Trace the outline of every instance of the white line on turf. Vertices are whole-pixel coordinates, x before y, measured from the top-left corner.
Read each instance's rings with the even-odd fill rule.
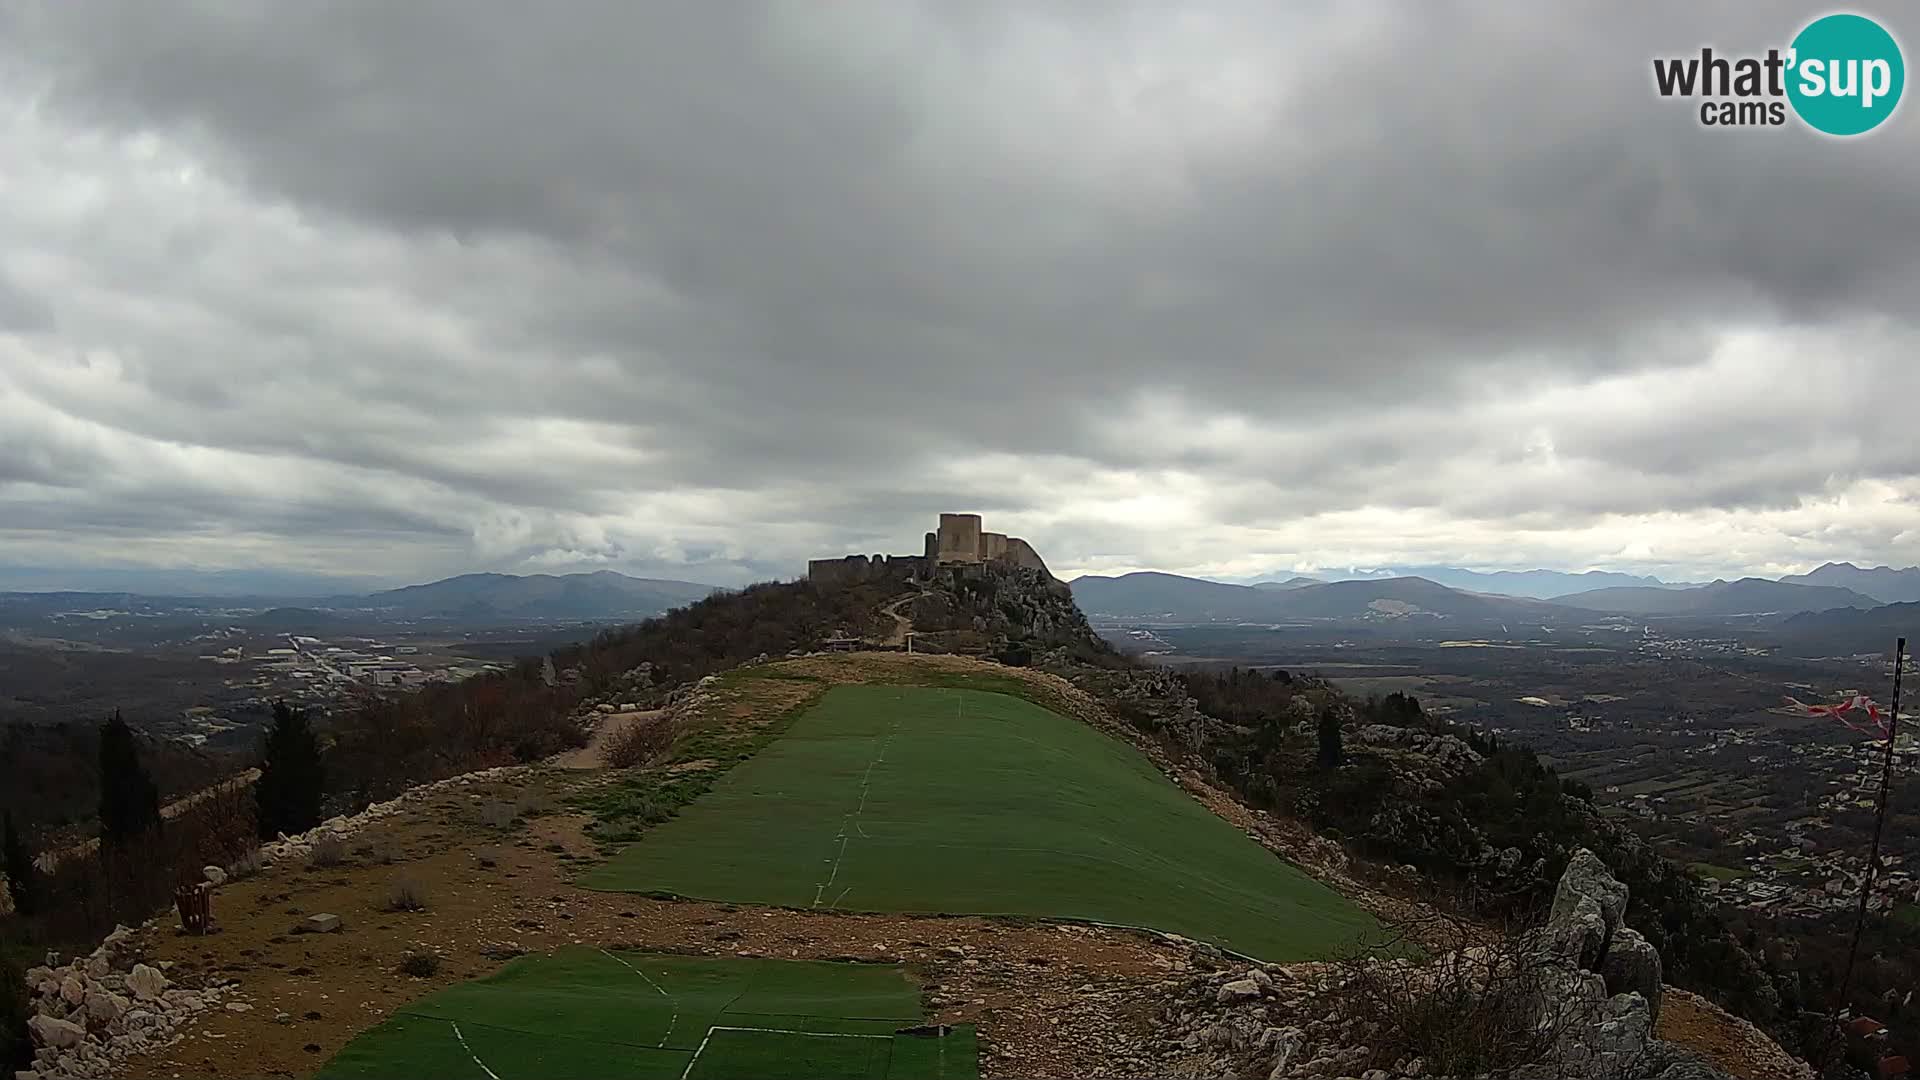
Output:
[[[457,1023],[449,1019],[448,1021],[457,1039],[477,1066],[492,1080],[502,1080],[499,1076],[495,1073],[477,1056],[464,1038]]]
[[[840,843],[829,877],[816,885],[816,895],[812,905],[816,909],[824,898],[824,893],[836,880],[850,839],[847,828],[849,822],[861,838],[869,838],[865,832],[861,820],[870,792],[870,782],[875,767],[884,762],[891,740],[898,731],[900,719],[896,714],[896,718],[881,743],[875,758],[871,760],[863,775],[860,797],[855,811],[843,817],[843,823],[836,837]],[[839,898],[843,898],[847,890],[843,890]],[[832,906],[837,906],[837,898]]]
[[[695,1064],[708,1045],[715,1032],[729,1031],[770,1033],[822,1038],[878,1039],[889,1040],[895,1037],[891,1034],[874,1034],[811,1032],[788,1029],[780,1029],[718,1025],[709,1027],[701,1042],[681,1074],[681,1080],[685,1080],[691,1073]]]
[[[634,973],[669,1001],[672,1010],[668,1027],[656,1046],[664,1047],[677,1022],[677,1001],[663,988],[640,969],[604,949],[599,949],[602,953]]]

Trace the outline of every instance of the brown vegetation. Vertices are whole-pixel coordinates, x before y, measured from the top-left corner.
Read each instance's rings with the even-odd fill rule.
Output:
[[[254,805],[249,790],[217,790],[124,847],[103,846],[99,850],[62,859],[39,877],[40,913],[26,925],[33,939],[70,950],[89,948],[117,923],[136,923],[172,905],[175,887],[201,879],[204,865],[225,866],[253,851]]]
[[[627,725],[603,744],[601,748],[602,761],[608,768],[625,769],[640,766],[651,762],[667,752],[671,748],[676,731],[671,717],[659,716],[642,719]]]

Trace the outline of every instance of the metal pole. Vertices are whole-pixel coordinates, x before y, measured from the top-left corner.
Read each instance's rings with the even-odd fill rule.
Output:
[[[1849,1006],[1851,984],[1874,883],[1883,833],[1888,813],[1898,727],[1902,669],[1904,665],[1905,638],[1897,639],[1894,663],[1893,701],[1889,712],[1883,763],[1883,773],[1879,792],[1876,821],[1857,912],[1856,923],[1844,976],[1840,988],[1840,1006],[1843,1010]]]

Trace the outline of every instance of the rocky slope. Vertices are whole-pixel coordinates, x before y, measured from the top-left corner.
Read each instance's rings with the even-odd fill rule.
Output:
[[[1451,1076],[1443,1062],[1422,1050],[1480,1059],[1468,1076],[1492,1074],[1526,1080],[1721,1080],[1730,1076],[1807,1079],[1812,1072],[1737,1023],[1723,1025],[1724,1039],[1710,1047],[1727,1060],[1712,1061],[1691,1047],[1657,1037],[1656,1025],[1665,997],[1658,954],[1622,920],[1628,893],[1591,852],[1582,850],[1560,880],[1551,917],[1542,928],[1510,941],[1471,946],[1418,961],[1372,956],[1332,963],[1243,967],[1197,973],[1186,980],[1164,1015],[1175,1050],[1168,1057],[1188,1076],[1270,1078],[1356,1077],[1371,1080]],[[1447,1037],[1491,1020],[1506,1022],[1483,1032],[1500,1036],[1498,1043],[1474,1047]]]

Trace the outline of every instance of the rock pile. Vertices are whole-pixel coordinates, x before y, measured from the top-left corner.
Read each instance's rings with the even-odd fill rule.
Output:
[[[1577,851],[1560,880],[1548,923],[1517,943],[1520,967],[1528,976],[1516,1004],[1521,1028],[1539,1036],[1537,1058],[1506,1072],[1514,1080],[1726,1080],[1726,1075],[1652,1033],[1663,997],[1659,955],[1645,939],[1623,923],[1628,891],[1590,851]],[[1354,979],[1383,973],[1407,986],[1444,985],[1457,993],[1460,973],[1488,970],[1485,946],[1437,956],[1423,963],[1383,959],[1364,964],[1243,965],[1193,976],[1162,1010],[1167,1033],[1162,1049],[1170,1071],[1197,1077],[1308,1078],[1440,1078],[1428,1062],[1407,1052],[1392,1060],[1374,1049],[1388,1035],[1347,1005]]]
[[[1482,755],[1457,736],[1427,732],[1416,729],[1382,724],[1365,724],[1354,729],[1350,738],[1356,743],[1380,748],[1405,751],[1415,754],[1420,763],[1419,775],[1425,786],[1438,787],[1442,780],[1451,778],[1471,769],[1483,760]]]
[[[28,1027],[35,1044],[34,1069],[15,1074],[17,1080],[109,1076],[130,1056],[158,1049],[178,1040],[181,1028],[196,1014],[217,1007],[235,992],[230,983],[198,989],[175,987],[161,970],[139,962],[135,932],[121,925],[89,956],[63,965],[50,953],[46,965],[28,969],[25,980],[33,1001]]]
[[[446,790],[473,784],[508,780],[522,776],[529,770],[528,766],[513,765],[490,768],[460,775],[409,789],[393,799],[373,804],[356,814],[333,817],[306,832],[290,837],[283,833],[277,838],[262,845],[260,852],[265,862],[270,863],[304,858],[319,840],[327,836],[344,839],[372,824],[400,813],[410,804],[420,802]]]

